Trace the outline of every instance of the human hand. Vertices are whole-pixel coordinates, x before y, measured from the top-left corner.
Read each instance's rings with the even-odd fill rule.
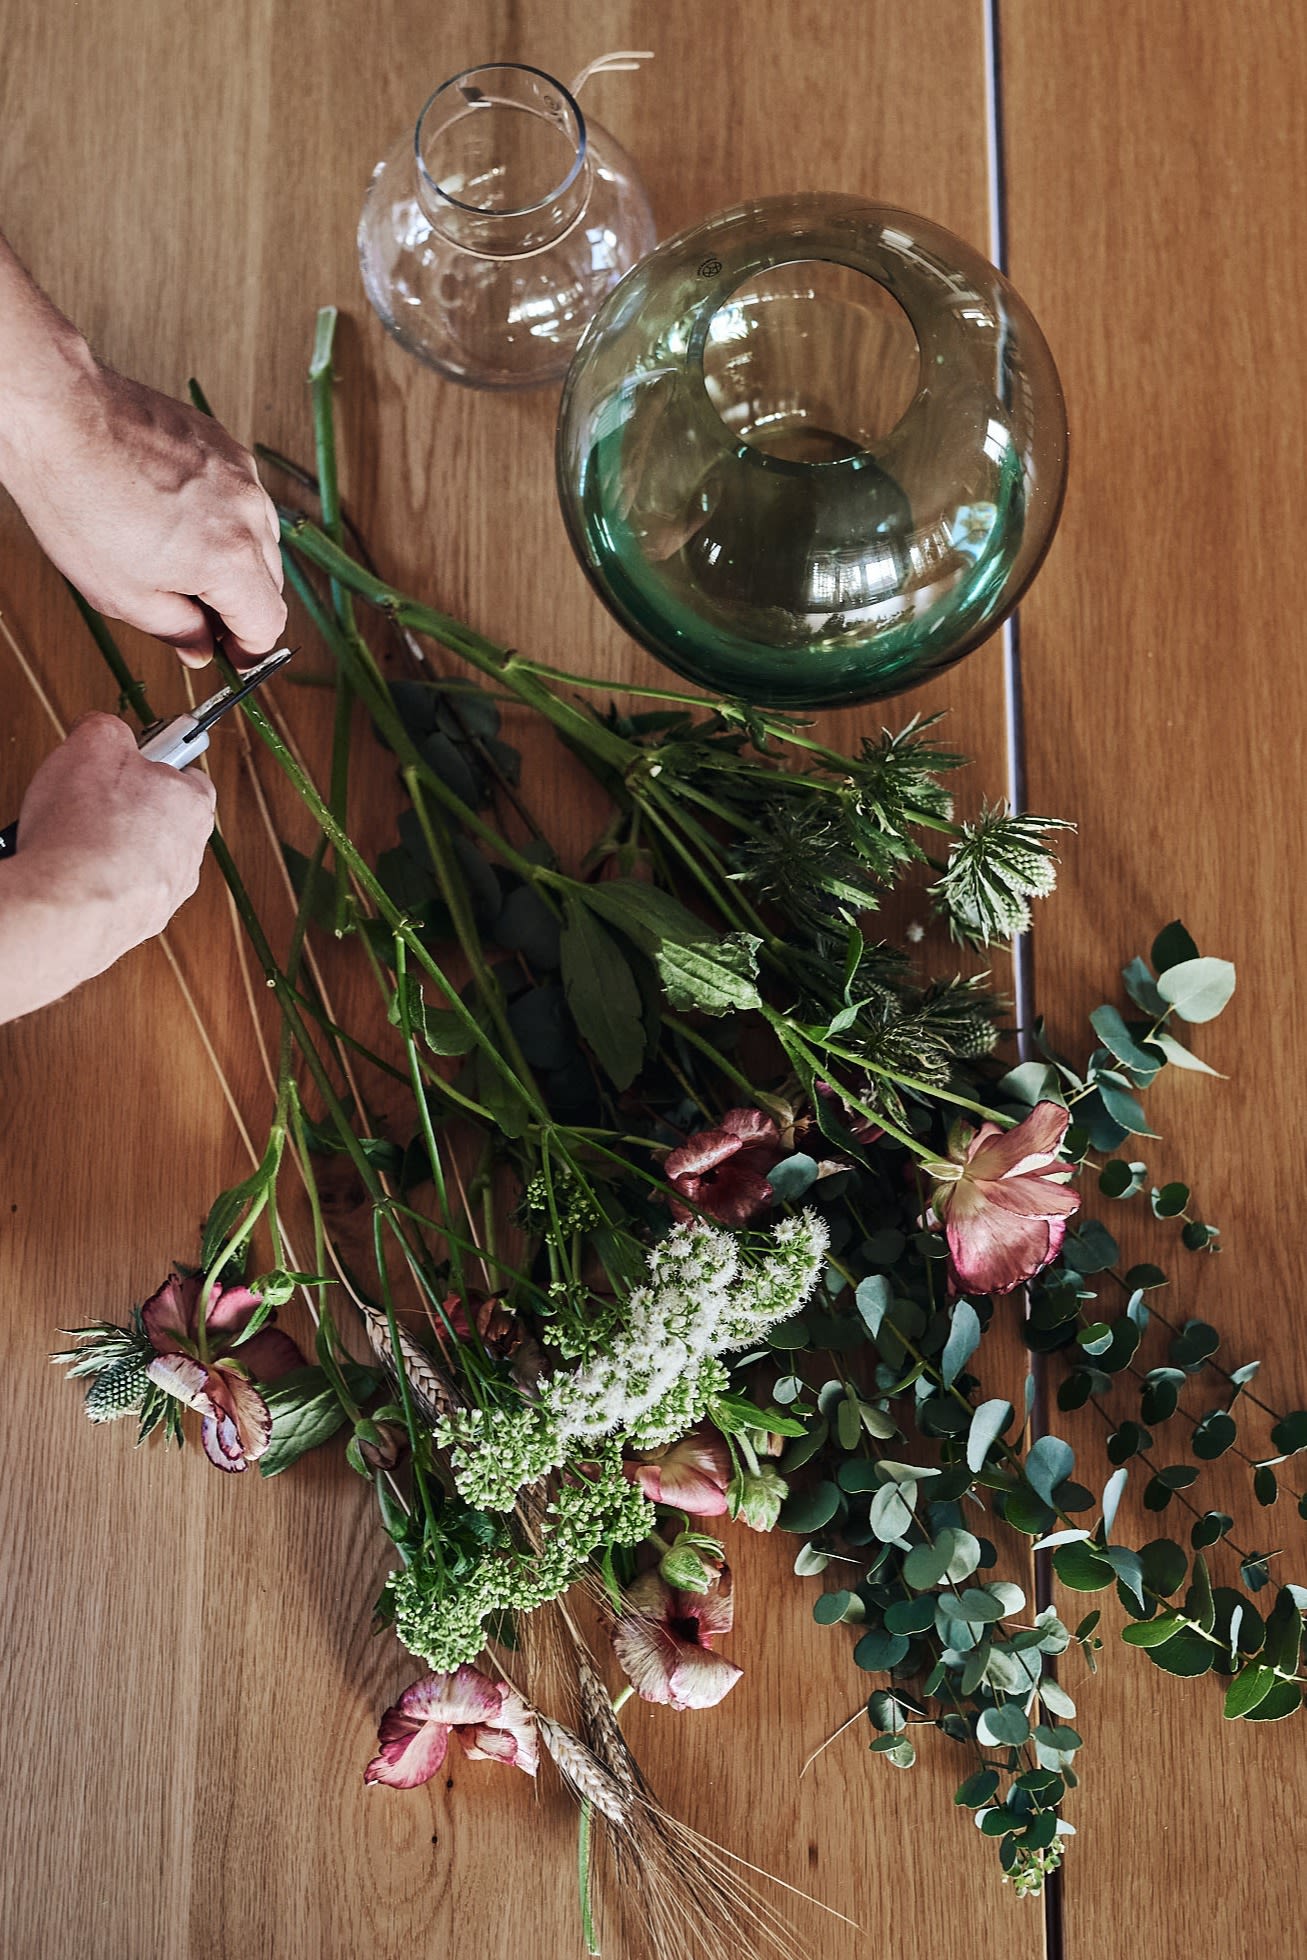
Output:
[[[235,659],[253,660],[274,648],[286,622],[277,513],[258,480],[254,459],[211,418],[99,364],[80,343],[73,354],[60,350],[65,385],[32,391],[17,411],[0,420],[0,474],[45,552],[96,609],[171,643],[189,666],[203,666],[213,652],[213,634],[204,607],[223,621],[226,648]]]
[[[88,913],[91,931],[87,954],[97,962],[77,978],[89,977],[136,945],[157,934],[197,887],[205,846],[213,826],[216,797],[211,779],[200,770],[179,771],[141,756],[127,724],[105,713],[85,714],[33,776],[22,803],[14,866],[39,879],[48,900],[66,913],[69,937],[77,939],[79,914]]]

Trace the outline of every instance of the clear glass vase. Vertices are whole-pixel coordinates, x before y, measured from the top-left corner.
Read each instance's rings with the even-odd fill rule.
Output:
[[[359,222],[358,247],[365,291],[385,326],[407,350],[455,381],[483,388],[529,388],[562,379],[586,324],[608,292],[655,244],[655,230],[647,197],[628,157],[610,134],[584,117],[572,93],[542,71],[520,64],[495,64],[467,70],[444,83],[426,102],[416,126],[375,170]]]
[[[592,582],[621,623],[666,663],[701,685],[765,705],[816,708],[898,693],[954,662],[994,631],[1036,572],[1059,515],[1066,471],[1067,419],[1056,369],[1039,327],[1013,287],[975,250],[930,221],[844,195],[805,195],[745,204],[667,241],[624,280],[598,312],[575,358],[561,405],[557,447],[558,490],[573,544]]]

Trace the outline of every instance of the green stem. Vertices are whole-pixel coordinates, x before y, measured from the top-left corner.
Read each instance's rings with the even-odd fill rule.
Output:
[[[118,683],[123,702],[130,706],[142,726],[148,726],[154,719],[143,684],[131,674],[126,662],[101,616],[86,600],[74,584],[65,578],[66,586],[103,659]]]

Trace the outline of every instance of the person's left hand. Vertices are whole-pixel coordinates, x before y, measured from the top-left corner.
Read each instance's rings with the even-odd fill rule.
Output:
[[[254,459],[213,419],[103,366],[87,355],[70,383],[4,431],[4,480],[46,554],[96,609],[173,645],[186,665],[203,666],[213,652],[213,635],[205,607],[222,622],[226,648],[239,662],[256,659],[274,648],[286,624],[277,512],[259,483]]]

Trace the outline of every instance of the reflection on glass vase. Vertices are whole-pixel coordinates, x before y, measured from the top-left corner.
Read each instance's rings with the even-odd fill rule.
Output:
[[[557,451],[558,489],[572,542],[595,587],[624,627],[677,671],[708,688],[774,707],[819,707],[896,694],[938,673],[992,634],[1034,576],[1058,521],[1066,470],[1067,420],[1056,368],[1038,325],[1016,291],[980,254],[931,221],[847,195],[809,194],[743,204],[664,243],[602,305],[575,358],[561,404]]]
[[[467,70],[444,83],[426,102],[415,129],[376,167],[357,232],[360,262],[367,295],[384,324],[406,349],[453,380],[484,388],[529,388],[562,379],[584,328],[611,287],[655,245],[649,201],[629,159],[610,134],[584,117],[572,93],[538,69],[518,64],[494,64]]]

